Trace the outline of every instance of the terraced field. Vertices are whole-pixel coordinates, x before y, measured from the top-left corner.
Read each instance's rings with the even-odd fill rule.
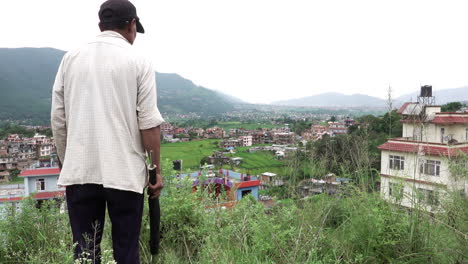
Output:
[[[218,140],[214,139],[206,140],[172,143],[166,143],[161,145],[161,159],[178,160],[183,160],[183,169],[196,169],[199,167],[201,159],[206,156],[210,155],[216,150],[218,150]]]
[[[183,159],[183,169],[196,169],[199,167],[200,161],[203,157],[211,155],[214,151],[219,150],[217,144],[220,140],[205,140],[162,144],[161,151],[162,159],[176,160]],[[271,172],[280,173],[283,171],[284,163],[276,159],[274,155],[268,152],[259,152],[251,153],[247,152],[248,147],[237,148],[237,152],[233,154],[228,154],[229,157],[240,157],[244,159],[239,169],[244,173],[249,172],[252,174],[257,174],[268,171]],[[224,168],[230,168],[230,166],[225,165]]]

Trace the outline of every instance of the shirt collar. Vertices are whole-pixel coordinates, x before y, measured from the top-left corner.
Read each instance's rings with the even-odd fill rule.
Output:
[[[102,32],[96,37],[111,37],[121,39],[125,41],[126,43],[131,44],[128,40],[119,33],[115,31],[111,30],[107,30]]]

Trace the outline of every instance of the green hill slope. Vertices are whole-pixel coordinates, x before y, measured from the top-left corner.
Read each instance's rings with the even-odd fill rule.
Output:
[[[27,120],[31,123],[38,124],[47,124],[50,116],[50,102],[51,90],[59,63],[65,52],[60,50],[49,48],[20,48],[14,49],[0,48],[0,120]],[[158,105],[161,111],[165,113],[184,113],[193,112],[202,114],[213,115],[232,110],[234,106],[216,92],[194,84],[190,81],[176,74],[157,73]]]

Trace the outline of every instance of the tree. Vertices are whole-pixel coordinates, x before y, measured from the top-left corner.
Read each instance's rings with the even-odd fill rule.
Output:
[[[198,138],[198,136],[196,132],[194,132],[190,131],[189,134],[190,141],[191,140]]]
[[[210,160],[209,156],[206,156],[202,158],[200,162],[200,166],[201,164],[202,166],[206,164],[210,164]]]
[[[459,110],[463,107],[463,104],[459,102],[451,102],[444,105],[442,105],[441,110],[443,112],[455,112]]]
[[[10,176],[9,174],[10,180],[14,180],[21,172],[22,171],[16,168],[11,170],[10,171]]]

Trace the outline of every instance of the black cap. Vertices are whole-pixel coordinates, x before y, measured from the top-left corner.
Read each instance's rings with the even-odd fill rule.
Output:
[[[100,21],[103,24],[109,23],[124,22],[129,22],[133,19],[136,19],[136,26],[137,32],[141,33],[145,32],[143,27],[139,20],[139,18],[136,13],[136,9],[134,5],[130,1],[126,0],[108,0],[102,4],[98,13]]]

